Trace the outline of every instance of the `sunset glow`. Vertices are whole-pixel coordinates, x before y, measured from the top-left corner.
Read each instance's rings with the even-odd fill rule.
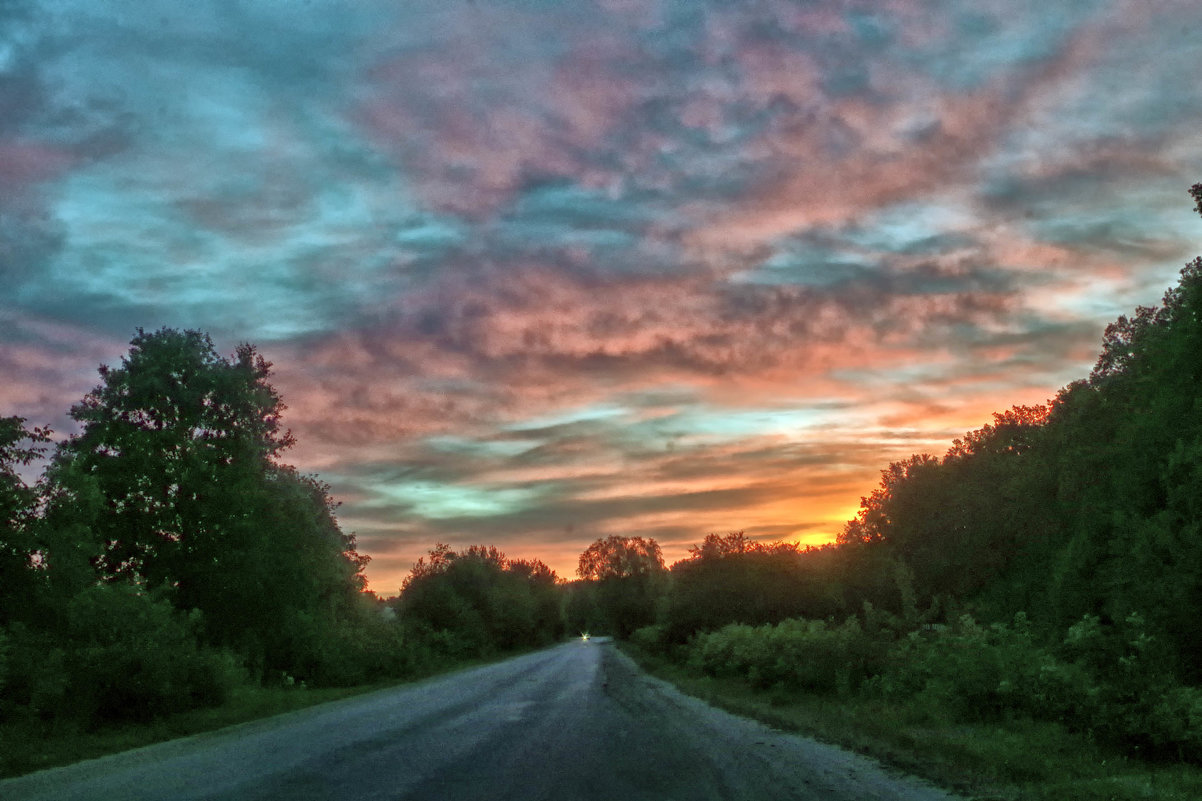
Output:
[[[1105,324],[1139,304],[1155,303],[1202,241],[1185,189],[1202,178],[1202,4],[1192,0],[1049,3],[986,0],[800,2],[363,0],[142,2],[15,2],[0,11],[0,411],[69,434],[68,409],[97,383],[97,365],[118,363],[137,327],[207,330],[225,354],[250,341],[270,360],[298,444],[283,458],[330,483],[344,529],[356,532],[373,590],[394,595],[414,561],[436,543],[494,545],[512,556],[541,559],[569,579],[585,546],[612,533],[656,538],[669,565],[710,532],[745,531],[751,538],[818,544],[832,539],[891,460],[933,452],[1012,405],[1042,403],[1093,366]]]

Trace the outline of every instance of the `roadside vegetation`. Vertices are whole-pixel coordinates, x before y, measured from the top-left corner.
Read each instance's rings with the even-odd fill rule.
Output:
[[[808,735],[876,758],[897,769],[927,779],[973,801],[1133,801],[1137,799],[1188,801],[1202,797],[1202,771],[1196,765],[1170,760],[1151,760],[1110,747],[1057,723],[1035,720],[1016,713],[988,721],[965,721],[921,697],[887,698],[861,693],[831,693],[756,687],[742,678],[720,678],[704,674],[688,664],[628,641],[620,645],[647,671],[712,704],[786,730]]]
[[[815,549],[751,542],[740,533],[710,536],[669,571],[655,624],[634,631],[629,647],[652,667],[691,690],[722,704],[867,751],[952,786],[990,789],[987,797],[1103,799],[1202,797],[1202,659],[1198,610],[1202,607],[1202,258],[1188,264],[1159,307],[1142,307],[1107,328],[1099,360],[1089,377],[1066,386],[1047,406],[1013,408],[955,442],[942,458],[923,453],[889,466],[835,545]],[[1202,184],[1190,190],[1202,214]]]
[[[52,433],[16,417],[0,418],[0,776],[337,697],[344,689],[414,678],[477,660],[549,643],[562,635],[557,577],[542,562],[508,558],[494,548],[476,547],[458,554],[441,545],[419,562],[397,598],[383,599],[365,590],[365,557],[338,524],[328,486],[281,462],[294,439],[281,425],[282,401],[269,382],[271,366],[248,344],[224,359],[201,332],[166,329],[138,333],[120,367],[101,367],[101,383],[69,411],[80,430],[52,447]],[[45,467],[34,483],[26,475],[39,463]]]

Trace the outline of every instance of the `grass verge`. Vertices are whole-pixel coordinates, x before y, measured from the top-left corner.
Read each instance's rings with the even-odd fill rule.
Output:
[[[271,687],[244,685],[235,689],[226,703],[220,706],[173,714],[145,723],[123,723],[87,730],[70,721],[9,720],[0,722],[0,778],[9,778],[33,772],[278,715],[383,689],[421,682],[435,677],[510,658],[536,649],[523,649],[490,657],[446,664],[420,675],[343,688]]]
[[[672,683],[682,691],[733,712],[874,757],[889,766],[929,780],[974,801],[1194,801],[1202,797],[1202,768],[1185,764],[1150,763],[1122,756],[1056,724],[1017,719],[994,724],[956,724],[917,704],[856,697],[827,697],[776,690],[758,691],[741,681],[703,676],[678,663],[650,653],[628,642],[618,646],[648,672]]]

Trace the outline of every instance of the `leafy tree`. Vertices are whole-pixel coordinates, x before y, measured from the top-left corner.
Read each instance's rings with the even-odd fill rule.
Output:
[[[239,345],[229,360],[218,355],[206,334],[165,328],[151,333],[139,329],[120,368],[100,367],[101,383],[70,411],[81,430],[60,446],[48,475],[51,487],[46,523],[94,550],[92,563],[101,576],[165,591],[179,610],[201,610],[207,639],[239,649],[255,668],[287,670],[298,657],[298,643],[312,640],[306,629],[327,627],[353,606],[352,598],[363,586],[361,571],[366,559],[355,552],[354,539],[340,532],[327,486],[275,461],[294,440],[281,426],[282,400],[269,382],[271,365],[250,344]]]
[[[25,419],[20,417],[0,418],[0,626],[13,619],[28,617],[38,582],[36,562],[40,559],[39,547],[34,529],[39,496],[36,488],[28,486],[19,471],[19,467],[27,467],[43,455],[50,436],[49,429],[35,428],[28,430],[24,427]]]
[[[578,580],[566,582],[563,587],[562,615],[566,629],[569,634],[599,633],[606,630],[607,624],[599,605],[597,595],[597,581]]]
[[[95,478],[108,506],[105,515],[93,522],[105,549],[97,564],[109,576],[140,577],[152,585],[178,581],[187,561],[220,560],[221,533],[243,512],[234,501],[267,472],[270,461],[292,443],[291,435],[279,429],[282,401],[267,381],[271,366],[249,345],[240,345],[232,361],[219,356],[207,334],[169,329],[148,333],[139,329],[120,368],[100,367],[101,383],[70,411],[82,430],[60,448],[60,462],[71,464],[78,471]]]
[[[560,611],[561,602],[555,573],[539,560],[509,559],[493,546],[474,546],[457,553],[445,544],[439,544],[425,557],[420,558],[404,582],[396,607],[403,625],[413,637],[455,657],[475,656],[519,647],[543,644],[561,636],[563,627]]]
[[[607,538],[595,540],[579,557],[577,573],[584,580],[627,579],[657,575],[665,569],[661,549],[654,539],[648,538],[612,535]]]
[[[666,572],[660,547],[653,538],[612,536],[596,540],[579,557],[577,574],[582,579],[596,583],[596,603],[607,627],[615,636],[626,637],[636,629],[654,623],[657,602],[662,590]]]
[[[529,594],[532,605],[531,638],[538,642],[555,640],[562,636],[564,628],[562,593],[557,575],[549,566],[537,559],[526,560],[516,559],[508,561],[507,569],[510,574],[522,582],[517,585],[523,587]]]

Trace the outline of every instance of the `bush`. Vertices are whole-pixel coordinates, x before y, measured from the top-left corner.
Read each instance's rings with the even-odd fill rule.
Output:
[[[1034,711],[1041,685],[1045,691],[1059,688],[1056,675],[1046,672],[1055,664],[1051,655],[1034,644],[1025,615],[1019,613],[1011,626],[997,624],[984,628],[965,615],[952,628],[917,631],[902,640],[891,651],[886,669],[875,686],[887,697],[903,697],[921,694],[962,721],[993,721],[1012,712]]]
[[[320,619],[301,613],[293,617],[288,628],[292,634],[287,644],[290,657],[286,673],[315,686],[351,686],[385,678],[412,675],[414,669],[403,650],[409,645],[408,639],[403,644],[402,629],[399,621],[383,618],[377,610],[368,607],[342,621]]]
[[[0,695],[0,718],[11,718],[19,715],[47,720],[56,715],[64,706],[63,700],[67,693],[68,679],[64,663],[65,652],[54,639],[41,632],[33,632],[21,624],[13,624],[6,634],[6,665],[5,684]]]
[[[1174,685],[1163,648],[1146,632],[1142,618],[1133,614],[1120,624],[1104,625],[1098,617],[1087,615],[1070,628],[1058,650],[1039,646],[1033,640],[1024,615],[1019,614],[1012,625],[980,626],[966,616],[950,629],[916,632],[892,648],[886,670],[871,683],[875,691],[892,698],[918,697],[963,721],[988,721],[1015,714],[1057,722],[1128,750],[1172,758],[1202,761],[1202,689]]]
[[[68,630],[61,656],[66,679],[64,690],[72,708],[57,710],[93,723],[109,720],[147,720],[157,716],[186,709],[221,704],[242,677],[233,656],[200,646],[193,634],[199,626],[199,612],[184,619],[174,611],[170,603],[128,585],[101,585],[87,589],[69,602],[67,616]]]
[[[631,643],[646,652],[656,654],[664,653],[665,644],[666,626],[657,624],[643,627],[635,630],[630,636]]]
[[[1202,761],[1202,735],[1198,726],[1202,721],[1202,689],[1176,686],[1169,649],[1148,633],[1143,617],[1133,612],[1122,621],[1106,625],[1097,616],[1087,615],[1069,629],[1061,647],[1062,657],[1073,661],[1092,686],[1088,705],[1083,706],[1074,723],[1093,732],[1101,738],[1132,749],[1164,756]]]
[[[1202,688],[1190,687],[1177,687],[1166,692],[1152,709],[1151,719],[1155,723],[1146,731],[1152,752],[1194,762],[1202,762]]]
[[[857,619],[850,618],[841,625],[819,621],[788,619],[776,625],[767,624],[756,627],[743,624],[732,624],[713,632],[698,634],[690,641],[689,660],[694,668],[712,676],[741,678],[758,688],[776,687],[822,693],[845,692],[854,689],[879,669],[883,653],[883,643],[864,633]]]

